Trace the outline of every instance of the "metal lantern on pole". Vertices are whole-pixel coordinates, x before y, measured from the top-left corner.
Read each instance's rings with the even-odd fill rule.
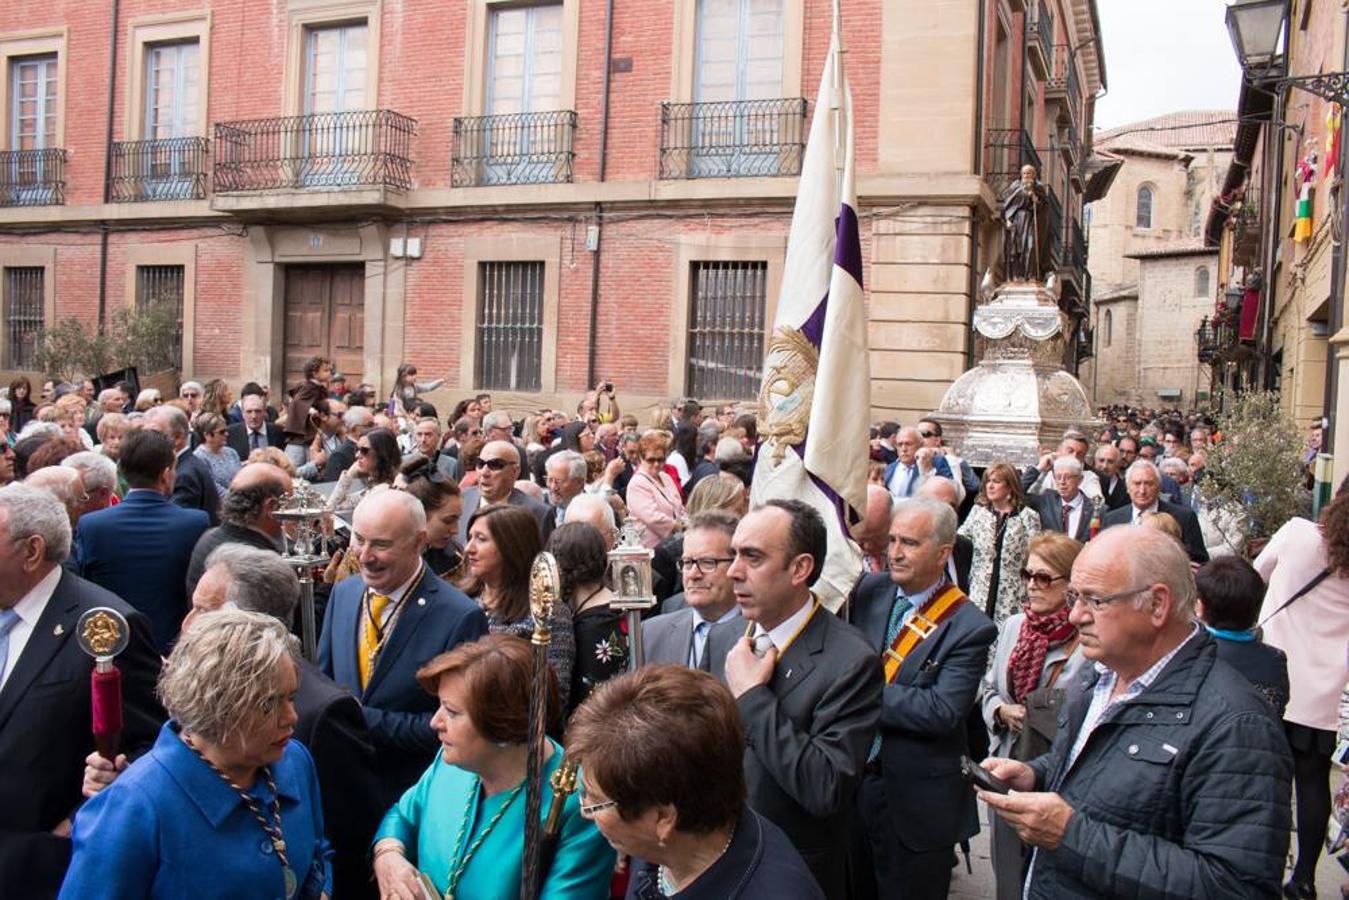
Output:
[[[1277,57],[1283,28],[1285,7],[1284,0],[1240,0],[1227,7],[1225,18],[1230,37],[1239,62],[1243,67],[1258,68],[1267,65]]]
[[[612,609],[625,611],[629,646],[629,669],[634,671],[643,664],[641,617],[643,612],[655,606],[656,600],[652,586],[652,567],[653,551],[641,545],[641,526],[631,519],[627,519],[620,532],[620,544],[608,553],[610,583],[618,599],[611,604]]]
[[[301,589],[300,606],[301,642],[306,659],[314,660],[316,653],[317,630],[314,595],[313,568],[327,564],[331,558],[327,534],[323,527],[323,521],[327,511],[323,497],[305,480],[296,478],[291,492],[281,498],[275,517],[289,526],[284,531],[285,551],[282,559],[296,569]]]

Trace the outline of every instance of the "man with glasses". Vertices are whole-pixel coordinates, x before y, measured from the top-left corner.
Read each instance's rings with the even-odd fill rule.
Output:
[[[178,397],[187,404],[189,418],[194,417],[201,408],[203,393],[203,388],[201,384],[195,381],[187,381],[181,385]]]
[[[943,427],[935,419],[926,418],[919,421],[917,428],[924,447],[930,449],[935,465],[937,460],[944,461],[950,474],[937,471],[937,475],[949,478],[956,482],[961,489],[960,502],[963,506],[965,498],[976,496],[981,486],[980,480],[974,473],[969,463],[951,452],[944,444]]]
[[[866,576],[856,589],[852,621],[862,631],[885,674],[879,730],[872,742],[858,798],[853,866],[865,889],[854,894],[859,898],[947,898],[953,847],[979,832],[975,798],[960,774],[960,760],[969,748],[967,728],[997,629],[949,578],[946,565],[955,543],[957,517],[951,506],[925,497],[899,501],[889,529],[888,572]]]
[[[710,510],[693,516],[684,535],[682,555],[678,562],[682,572],[684,608],[652,618],[643,627],[643,645],[646,662],[678,664],[709,671],[711,667],[707,651],[708,637],[712,627],[738,621],[741,616],[727,568],[734,559],[731,543],[739,519],[723,510]]]
[[[520,471],[524,472],[528,470],[527,454],[523,445],[514,435],[514,425],[508,413],[501,411],[491,412],[485,411],[481,423],[481,436],[486,442],[497,441],[504,441],[512,443],[516,448],[520,464]]]
[[[1149,528],[1119,528],[1102,533],[1077,555],[1066,596],[1083,655],[1094,663],[1067,691],[1065,721],[1048,753],[1028,762],[991,758],[982,766],[1011,787],[1013,794],[979,794],[1033,849],[1025,890],[1027,898],[1148,896],[1221,897],[1279,896],[1291,826],[1290,793],[1293,764],[1279,721],[1240,673],[1218,660],[1215,640],[1194,621],[1195,586],[1184,551],[1168,535]]]
[[[1060,532],[1085,543],[1091,536],[1091,522],[1096,519],[1100,528],[1098,503],[1087,496],[1081,488],[1083,481],[1083,465],[1073,456],[1060,456],[1053,461],[1053,480],[1054,490],[1028,495],[1028,503],[1038,511],[1043,529]]]
[[[467,546],[469,521],[480,506],[506,504],[525,507],[534,515],[539,524],[541,538],[545,545],[556,524],[556,518],[548,505],[531,497],[515,487],[520,471],[519,459],[515,445],[507,441],[495,440],[484,445],[478,461],[478,482],[463,491],[463,511],[460,518],[459,546]]]

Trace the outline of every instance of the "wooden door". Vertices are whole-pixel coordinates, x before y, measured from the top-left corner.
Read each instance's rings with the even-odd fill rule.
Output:
[[[364,264],[341,264],[337,265],[291,266],[286,267],[285,300],[285,383],[288,388],[302,381],[304,362],[314,354],[332,359],[337,371],[347,376],[349,385],[363,380],[363,308]]]

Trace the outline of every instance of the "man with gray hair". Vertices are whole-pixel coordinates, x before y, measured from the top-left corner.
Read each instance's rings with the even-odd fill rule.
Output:
[[[1171,515],[1181,527],[1182,540],[1193,562],[1199,564],[1207,562],[1209,558],[1198,519],[1195,513],[1189,508],[1160,499],[1162,479],[1159,468],[1150,461],[1140,458],[1129,467],[1126,474],[1126,483],[1131,503],[1125,507],[1107,512],[1102,523],[1105,528],[1121,525],[1137,525],[1146,513],[1161,512]]]
[[[426,416],[417,420],[413,430],[414,448],[412,452],[403,456],[402,463],[406,465],[414,460],[423,458],[429,460],[432,471],[437,471],[444,477],[458,481],[460,477],[460,464],[458,459],[441,450],[441,429],[439,421],[433,416]]]
[[[373,427],[374,413],[366,406],[352,406],[343,414],[342,425],[344,440],[330,455],[323,469],[322,482],[336,482],[343,472],[350,468],[355,462],[358,438]]]
[[[25,480],[26,484],[46,490],[58,499],[67,510],[72,529],[76,526],[82,511],[89,500],[82,477],[78,471],[61,465],[43,467],[29,475]]]
[[[1083,464],[1073,455],[1063,455],[1054,459],[1052,465],[1054,491],[1029,494],[1026,503],[1037,510],[1044,530],[1058,531],[1083,543],[1093,535],[1092,522],[1096,521],[1099,530],[1102,501],[1089,497],[1082,488],[1084,472]]]
[[[1167,535],[1149,528],[1118,528],[1105,531],[1085,547],[1074,562],[1066,597],[1083,656],[1094,662],[1068,687],[1062,722],[1050,751],[1028,762],[990,758],[982,766],[1014,790],[1010,795],[979,793],[1033,850],[1023,894],[1028,898],[1155,896],[1198,897],[1279,896],[1291,826],[1290,791],[1294,765],[1280,723],[1244,677],[1219,659],[1214,639],[1194,619],[1195,586],[1184,551]]]
[[[856,591],[851,620],[864,634],[886,670],[881,717],[858,798],[858,818],[865,835],[854,841],[854,871],[873,886],[858,896],[946,899],[950,883],[952,847],[978,833],[977,809],[972,791],[960,776],[960,759],[968,750],[967,726],[997,629],[947,575],[947,563],[955,542],[957,517],[951,506],[925,497],[898,500],[891,523],[887,555],[888,573],[866,575]]]
[[[175,406],[161,405],[148,411],[143,420],[145,427],[163,434],[173,442],[176,460],[176,472],[171,501],[182,508],[202,510],[207,513],[211,525],[219,524],[219,496],[208,464],[193,453],[189,442],[190,432],[188,416]]]
[[[70,861],[70,820],[79,804],[85,757],[95,748],[90,726],[92,657],[81,648],[77,635],[80,616],[100,606],[120,612],[129,625],[129,645],[116,657],[121,676],[123,711],[121,750],[133,757],[151,746],[165,715],[154,693],[160,666],[148,619],[116,595],[62,568],[72,546],[68,513],[49,492],[28,485],[14,484],[0,488],[0,755],[6,770],[0,781],[0,885],[28,897],[55,897]]]
[[[610,550],[617,546],[619,536],[613,507],[606,497],[597,494],[583,493],[573,498],[568,504],[563,519],[563,524],[579,522],[591,525],[601,534]]]
[[[527,454],[523,445],[514,435],[514,426],[509,415],[503,411],[489,411],[484,414],[481,424],[482,436],[485,442],[498,441],[506,441],[511,443],[515,446],[520,459],[520,472],[527,472],[529,468]]]
[[[552,455],[547,461],[545,467],[549,499],[557,525],[564,523],[566,506],[577,496],[584,492],[586,483],[587,465],[585,458],[578,452],[570,450],[562,450]]]
[[[82,514],[107,508],[111,505],[118,486],[118,476],[116,466],[112,459],[96,451],[82,451],[66,458],[61,465],[75,470],[82,475],[84,488],[89,499],[80,513]]]
[[[189,598],[193,596],[198,582],[206,568],[208,559],[219,547],[229,544],[240,544],[274,554],[281,553],[283,536],[282,523],[274,516],[284,496],[292,490],[292,479],[282,468],[269,463],[252,463],[243,467],[234,477],[222,502],[220,525],[210,529],[201,536],[193,550],[186,574],[186,587]]]

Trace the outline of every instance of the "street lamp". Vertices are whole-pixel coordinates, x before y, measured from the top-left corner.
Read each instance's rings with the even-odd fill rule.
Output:
[[[1227,8],[1225,18],[1230,37],[1238,59],[1244,68],[1253,69],[1266,66],[1276,58],[1283,29],[1285,5],[1284,0],[1240,0]]]

